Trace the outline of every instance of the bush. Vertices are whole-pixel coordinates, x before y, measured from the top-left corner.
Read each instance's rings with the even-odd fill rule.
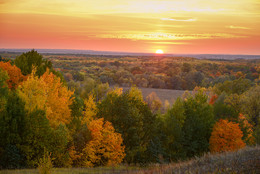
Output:
[[[39,161],[38,168],[40,174],[51,174],[52,166],[53,168],[52,163],[51,154],[46,151],[44,151],[43,159],[42,157]]]

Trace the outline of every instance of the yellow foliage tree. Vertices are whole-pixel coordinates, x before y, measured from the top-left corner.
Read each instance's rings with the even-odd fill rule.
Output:
[[[240,128],[239,129],[239,124],[231,122],[230,122],[227,120],[223,120],[221,119],[214,125],[209,142],[210,146],[210,151],[213,152],[217,152],[232,151],[237,150],[245,146],[245,144],[242,140],[243,134]]]
[[[35,69],[29,76],[27,81],[23,82],[18,88],[18,94],[26,103],[25,107],[30,113],[36,109],[41,109],[46,111],[46,116],[49,120],[52,127],[56,127],[60,124],[66,124],[70,122],[71,117],[69,105],[72,103],[72,99],[73,92],[68,90],[61,82],[59,77],[57,77],[52,73],[47,70],[40,78],[35,75]]]
[[[103,166],[108,166],[115,165],[121,162],[123,159],[125,155],[124,150],[124,146],[122,145],[123,141],[121,134],[115,132],[115,131],[111,123],[107,121],[105,123],[103,118],[99,118],[101,119],[95,119],[91,121],[88,125],[88,129],[91,131],[91,135],[92,139],[87,143],[85,148],[83,149],[84,163],[86,167],[98,166],[102,165]]]
[[[94,100],[94,96],[92,95],[90,95],[87,100],[86,98],[84,102],[85,106],[85,110],[83,114],[84,114],[81,122],[83,124],[89,124],[91,120],[92,121],[93,120],[96,114],[96,110],[97,110],[96,104]]]

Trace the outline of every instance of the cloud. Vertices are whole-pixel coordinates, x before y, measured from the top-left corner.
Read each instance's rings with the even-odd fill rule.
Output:
[[[226,26],[226,28],[235,29],[241,29],[245,30],[252,29],[250,28],[241,26],[237,26],[229,25],[231,26]]]
[[[198,20],[194,18],[185,18],[187,19],[183,18],[161,18],[161,20],[171,21],[175,21],[186,22],[193,22]]]
[[[187,45],[185,44],[191,44],[187,42],[182,42],[168,41],[158,41],[156,42],[150,42],[148,43],[156,44],[169,45],[185,45],[183,44]]]
[[[229,38],[243,38],[247,36],[242,36],[224,33],[218,33],[208,34],[210,33],[204,34],[180,34],[162,33],[141,33],[143,34],[138,33],[136,34],[109,34],[97,35],[97,37],[102,38],[124,39],[139,40],[145,40],[160,41],[185,40],[204,39],[210,39]]]

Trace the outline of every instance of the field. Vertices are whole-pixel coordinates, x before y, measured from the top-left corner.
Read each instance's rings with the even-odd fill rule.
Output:
[[[149,94],[151,94],[153,92],[157,93],[156,94],[163,103],[164,103],[165,100],[168,100],[170,104],[173,104],[175,100],[179,97],[182,97],[183,93],[184,95],[185,90],[176,90],[164,89],[148,88],[137,88],[140,89],[142,92],[144,100]],[[125,91],[131,88],[129,87],[123,87],[123,91]]]
[[[260,172],[260,146],[254,147],[247,147],[238,151],[234,152],[227,152],[219,154],[206,154],[200,158],[196,157],[188,161],[181,162],[177,163],[165,164],[161,165],[157,164],[142,169],[138,167],[131,167],[125,166],[111,167],[87,168],[57,168],[53,169],[53,174],[96,174],[103,173],[110,174],[114,173],[117,174],[121,173],[126,174],[153,174],[157,173],[164,174],[172,173],[179,174],[185,173],[190,174],[197,174],[210,173],[214,174],[219,173],[225,173],[240,174],[247,173],[256,174]],[[0,171],[0,174],[36,174],[38,173],[37,169],[24,169],[22,170],[4,170]]]

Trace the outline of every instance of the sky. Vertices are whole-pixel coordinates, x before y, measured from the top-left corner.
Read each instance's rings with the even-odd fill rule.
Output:
[[[153,53],[158,49],[162,49],[164,53],[181,54],[260,54],[260,0],[148,0],[0,0],[0,48],[18,48],[53,49],[72,49],[106,51],[135,52]]]

